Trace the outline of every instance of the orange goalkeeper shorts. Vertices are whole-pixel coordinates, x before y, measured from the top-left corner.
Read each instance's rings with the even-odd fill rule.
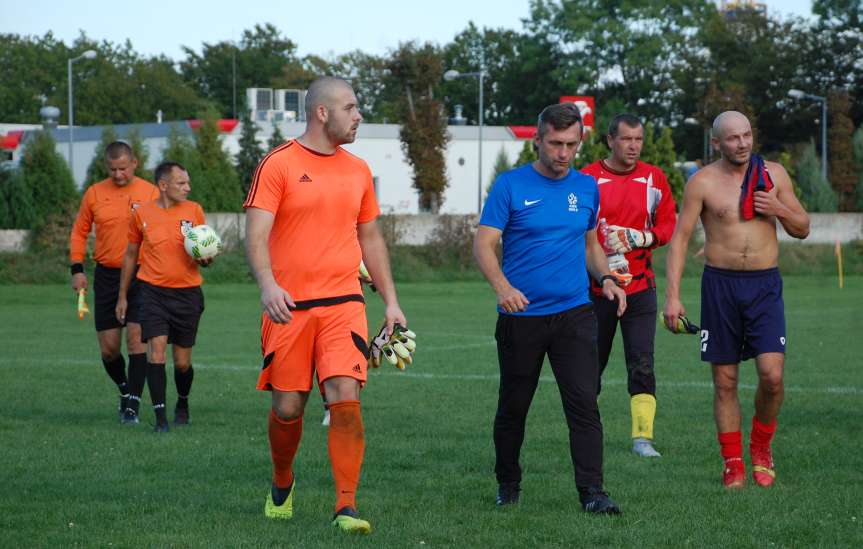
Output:
[[[264,312],[262,319],[262,343],[263,365],[257,384],[257,390],[277,390],[287,392],[310,392],[315,374],[319,385],[331,377],[344,376],[356,379],[362,384],[367,380],[368,351],[367,341],[367,325],[364,302],[350,301],[339,304],[292,311],[293,319],[287,324],[274,324]]]

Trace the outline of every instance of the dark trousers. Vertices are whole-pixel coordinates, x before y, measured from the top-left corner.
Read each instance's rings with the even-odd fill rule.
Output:
[[[577,487],[602,486],[603,434],[597,402],[597,395],[599,374],[596,350],[596,323],[592,304],[587,304],[558,314],[534,317],[500,314],[497,322],[496,334],[500,371],[500,382],[498,406],[494,424],[494,439],[496,455],[496,476],[499,483],[521,481],[520,452],[524,438],[526,417],[538,383],[544,357],[548,356],[558,386],[569,431],[570,448]]]
[[[598,335],[597,342],[600,371],[600,379],[607,365],[618,323],[621,327],[628,378],[628,390],[630,395],[643,394],[656,395],[656,382],[654,370],[654,344],[657,321],[657,301],[655,289],[648,289],[627,296],[627,309],[622,317],[617,318],[617,302],[608,300],[602,296],[593,296],[597,320]],[[598,389],[601,390],[601,379]]]

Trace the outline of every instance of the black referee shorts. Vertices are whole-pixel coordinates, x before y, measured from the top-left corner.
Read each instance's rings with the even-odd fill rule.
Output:
[[[168,342],[187,348],[194,347],[200,318],[204,310],[204,300],[203,293],[200,287],[179,288],[170,288],[157,286],[138,280],[139,290],[140,320],[142,327],[142,340],[146,342],[153,337],[168,336]]]
[[[93,285],[94,291],[94,321],[97,332],[112,329],[125,327],[125,323],[118,321],[116,317],[116,308],[120,283],[121,268],[109,268],[98,263],[95,268]],[[126,314],[126,322],[140,323],[137,280],[133,277],[127,296],[128,306]]]

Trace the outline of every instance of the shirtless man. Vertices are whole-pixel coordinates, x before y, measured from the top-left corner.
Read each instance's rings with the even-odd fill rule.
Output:
[[[781,278],[778,271],[777,219],[789,235],[803,240],[809,233],[809,218],[794,194],[790,178],[780,164],[764,161],[752,154],[753,138],[750,123],[744,115],[735,111],[725,111],[713,123],[713,147],[721,153],[721,158],[696,173],[686,186],[677,225],[669,245],[664,322],[676,330],[677,319],[686,313],[680,298],[680,284],[688,243],[699,216],[705,229],[705,268],[702,280],[701,359],[712,364],[714,391],[714,411],[722,457],[725,462],[723,481],[726,488],[741,488],[745,482],[745,469],[742,457],[741,414],[737,391],[739,361],[755,357],[759,381],[756,393],[750,445],[754,481],[760,486],[772,486],[775,476],[770,444],[777,425],[776,420],[784,397],[783,374],[786,337]],[[745,176],[754,190],[749,197],[740,195]],[[756,174],[750,179],[750,161]]]

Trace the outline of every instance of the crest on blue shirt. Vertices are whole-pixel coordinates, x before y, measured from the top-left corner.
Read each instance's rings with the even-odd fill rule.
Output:
[[[568,197],[569,208],[568,208],[570,212],[578,212],[577,197],[574,193],[570,193]]]

